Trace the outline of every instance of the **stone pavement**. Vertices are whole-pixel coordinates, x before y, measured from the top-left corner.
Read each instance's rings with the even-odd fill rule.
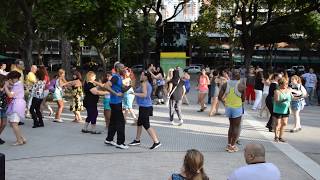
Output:
[[[131,147],[127,150],[122,150],[109,146],[104,145],[105,132],[100,135],[82,134],[80,131],[83,125],[72,123],[73,114],[68,111],[69,107],[64,108],[63,119],[67,122],[60,124],[51,122],[50,118],[46,117],[44,128],[31,129],[31,120],[27,120],[26,125],[22,126],[22,130],[28,141],[26,145],[18,147],[9,146],[15,140],[11,128],[6,128],[2,138],[8,142],[0,147],[0,152],[6,154],[6,179],[11,180],[42,180],[61,179],[66,180],[117,179],[121,180],[142,179],[166,179],[174,172],[179,172],[186,149],[195,148],[203,152],[205,157],[205,170],[211,179],[225,179],[235,168],[245,165],[242,151],[245,144],[252,142],[258,142],[264,144],[267,152],[267,161],[276,164],[279,168],[283,179],[293,179],[301,180],[313,179],[309,174],[274,144],[272,139],[264,134],[271,134],[261,125],[253,123],[258,122],[265,122],[265,120],[256,118],[254,112],[248,110],[244,119],[242,127],[240,152],[230,154],[224,151],[227,139],[228,121],[224,116],[208,117],[207,112],[201,113],[196,112],[199,108],[195,103],[196,93],[192,92],[189,96],[193,105],[183,106],[184,126],[172,126],[168,119],[168,108],[164,106],[154,106],[154,115],[151,119],[151,123],[159,135],[162,146],[154,151],[147,148],[153,144],[144,130],[141,147]],[[318,107],[307,107],[305,112],[309,115],[302,122],[306,124],[301,132],[296,134],[287,134],[289,143],[293,142],[292,146],[316,160],[319,154],[319,136],[312,136],[318,134],[317,119],[310,114],[317,114]],[[136,126],[126,125],[126,143],[130,142],[135,136]],[[103,116],[101,106],[98,121],[99,129],[103,129]],[[82,112],[84,118],[86,113]]]

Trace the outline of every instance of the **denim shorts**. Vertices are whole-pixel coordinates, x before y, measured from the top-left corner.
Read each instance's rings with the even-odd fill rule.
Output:
[[[225,113],[228,118],[237,118],[242,116],[243,112],[244,111],[242,107],[238,108],[236,108],[226,107],[225,109]]]
[[[292,110],[296,111],[300,111],[303,110],[305,103],[305,101],[303,100],[299,100],[297,101],[293,101],[291,102],[291,106]]]
[[[0,120],[4,119],[8,119],[7,118],[6,110],[2,109],[0,109]]]

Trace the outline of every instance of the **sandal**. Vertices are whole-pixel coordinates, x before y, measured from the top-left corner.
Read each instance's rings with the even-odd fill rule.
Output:
[[[20,146],[25,144],[23,141],[21,142],[17,142],[11,145],[14,146]]]
[[[275,137],[274,140],[275,142],[279,142],[279,138],[277,137]]]

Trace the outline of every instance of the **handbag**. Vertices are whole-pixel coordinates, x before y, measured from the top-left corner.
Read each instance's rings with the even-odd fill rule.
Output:
[[[172,95],[174,93],[180,82],[180,79],[179,79],[177,84],[174,88],[170,93],[166,100],[166,101],[165,105],[168,106],[169,106],[169,102]]]

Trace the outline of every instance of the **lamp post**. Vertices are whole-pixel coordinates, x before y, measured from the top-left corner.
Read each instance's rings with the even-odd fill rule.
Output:
[[[121,54],[120,47],[120,37],[122,25],[122,21],[120,18],[119,21],[118,19],[116,23],[118,31],[117,44],[117,52],[118,50],[117,55],[117,61],[120,62],[120,58],[121,60],[120,55]]]

